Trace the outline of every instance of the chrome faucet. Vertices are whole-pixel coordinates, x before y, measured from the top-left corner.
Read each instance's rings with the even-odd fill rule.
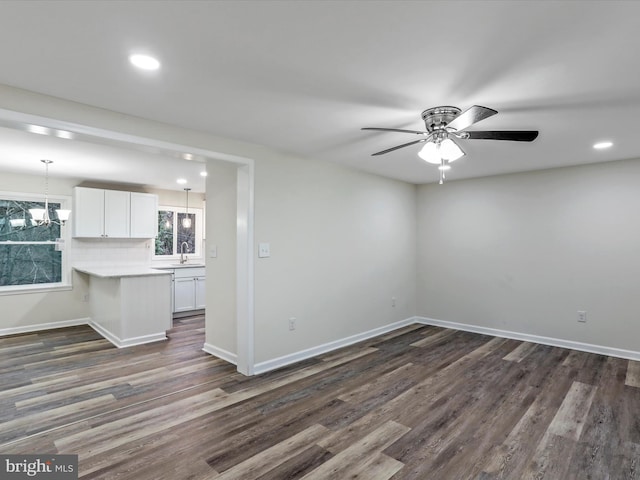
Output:
[[[187,262],[189,258],[184,255],[185,251],[184,251],[186,246],[187,250],[189,246],[187,242],[185,241],[184,243],[183,241],[180,248],[181,252],[180,259],[180,264],[183,264]]]

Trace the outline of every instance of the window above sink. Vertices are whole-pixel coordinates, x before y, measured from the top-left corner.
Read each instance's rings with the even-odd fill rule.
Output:
[[[158,234],[155,240],[155,249],[153,257],[153,261],[170,261],[172,268],[180,268],[179,260],[182,253],[189,258],[202,258],[203,238],[203,209],[189,208],[188,216],[191,220],[191,228],[184,228],[183,221],[187,214],[184,208],[172,206],[159,206],[158,211]],[[202,266],[202,262],[193,262],[199,264],[196,266]]]

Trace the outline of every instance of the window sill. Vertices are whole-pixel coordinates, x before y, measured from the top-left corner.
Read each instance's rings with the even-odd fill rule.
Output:
[[[0,296],[10,295],[44,293],[66,291],[72,291],[72,284],[40,284],[38,285],[21,285],[0,287]]]

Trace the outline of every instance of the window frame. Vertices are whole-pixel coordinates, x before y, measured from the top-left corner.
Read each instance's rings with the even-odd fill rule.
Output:
[[[60,225],[60,234],[59,241],[0,241],[0,245],[49,245],[58,246],[61,252],[61,278],[60,282],[16,285],[0,285],[0,295],[8,295],[22,293],[32,293],[53,291],[60,290],[70,290],[72,287],[70,270],[69,249],[71,234],[71,224],[73,218],[72,215],[65,225]],[[44,203],[44,193],[36,193],[0,191],[0,199],[7,200],[21,201],[40,202]],[[61,195],[55,194],[47,196],[50,203],[59,203],[62,209],[71,209],[71,196],[67,195]]]
[[[202,259],[203,255],[204,243],[204,213],[203,209],[189,207],[188,214],[195,214],[195,233],[194,238],[195,248],[195,252],[186,254],[190,258]],[[153,247],[152,262],[173,261],[180,259],[179,247],[177,244],[177,229],[174,224],[174,251],[173,255],[156,255],[155,250],[155,242]],[[174,214],[174,221],[177,222],[178,214],[182,214],[187,213],[185,207],[181,207],[164,205],[159,205],[157,209],[157,215],[161,211],[172,211]]]

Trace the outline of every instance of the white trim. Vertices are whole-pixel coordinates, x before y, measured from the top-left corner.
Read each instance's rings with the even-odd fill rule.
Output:
[[[165,340],[167,340],[167,335],[163,332],[149,335],[134,337],[124,340],[121,339],[92,320],[89,320],[88,324],[98,333],[117,347],[121,348],[150,343]]]
[[[0,329],[0,337],[11,335],[23,334],[42,331],[46,330],[62,328],[81,325],[85,325],[89,324],[90,318],[81,318],[79,319],[67,320],[56,322],[52,322],[33,325],[18,327],[13,327]]]
[[[415,317],[415,322],[421,324],[430,325],[482,334],[524,341],[592,353],[626,359],[640,361],[640,352],[616,348],[573,341],[542,336],[497,329],[434,319],[426,317]]]
[[[0,287],[0,296],[8,295],[29,294],[42,293],[66,291],[70,291],[73,289],[71,284],[48,283],[46,284],[32,284],[26,285],[6,286]]]
[[[253,374],[260,374],[310,358],[381,335],[400,328],[416,323],[414,316],[406,319],[341,339],[330,342],[307,349],[255,364]]]
[[[219,358],[232,364],[237,365],[237,355],[228,351],[208,343],[205,343],[202,349],[205,352]]]
[[[237,371],[248,376],[255,374],[254,308],[254,165],[252,163],[237,168],[236,193],[237,198],[236,261],[236,305]]]

